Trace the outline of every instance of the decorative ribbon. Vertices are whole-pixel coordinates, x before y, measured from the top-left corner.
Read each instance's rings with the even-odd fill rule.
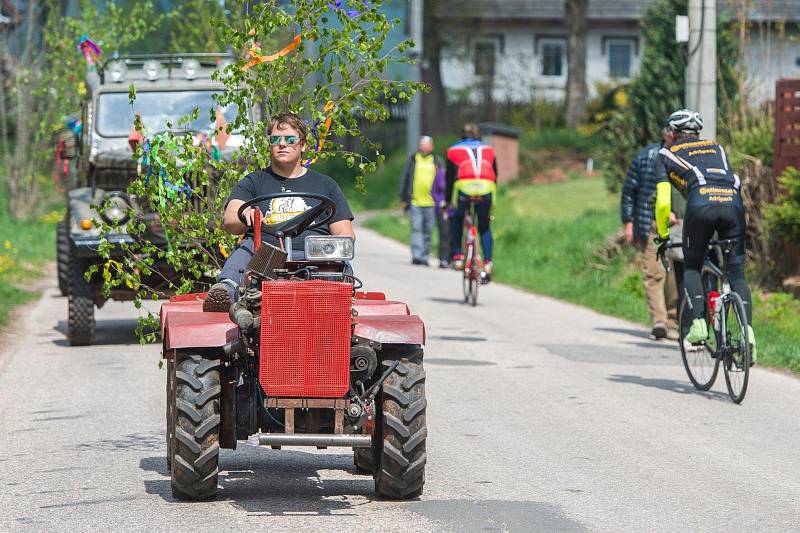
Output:
[[[97,61],[102,52],[100,47],[85,35],[82,35],[77,45],[77,50],[82,53],[89,65],[94,65]]]
[[[328,133],[332,123],[332,118],[331,114],[335,107],[334,103],[332,101],[328,101],[325,106],[324,111],[326,115],[324,121],[324,130],[320,135],[319,130],[320,120],[316,121],[311,130],[311,134],[316,140],[313,157],[310,158],[303,162],[303,167],[308,167],[317,161],[322,150]]]
[[[338,9],[343,11],[348,17],[353,18],[357,17],[362,14],[365,10],[369,8],[369,0],[362,0],[363,10],[349,9],[345,7],[345,0],[336,0],[327,4],[332,9]]]
[[[300,34],[296,34],[292,42],[276,53],[264,56],[260,54],[260,48],[252,45],[246,54],[251,58],[249,62],[241,68],[244,72],[257,65],[274,61],[290,53],[299,45],[302,39]]]
[[[57,144],[54,165],[53,177],[55,186],[57,190],[61,191],[59,170],[59,166],[62,166],[61,170],[65,179],[68,175],[69,171],[69,160],[63,158],[63,154],[65,147],[65,140],[59,140]]]

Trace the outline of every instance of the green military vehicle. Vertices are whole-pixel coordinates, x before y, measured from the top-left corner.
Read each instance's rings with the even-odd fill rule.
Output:
[[[223,90],[222,84],[211,79],[212,73],[230,63],[228,54],[171,54],[145,56],[137,55],[114,57],[87,75],[87,89],[81,113],[82,127],[76,138],[62,144],[62,157],[71,160],[76,176],[68,186],[66,219],[59,224],[56,239],[59,288],[69,301],[67,335],[70,345],[88,345],[93,342],[95,330],[95,310],[105,303],[100,275],[86,281],[84,274],[91,266],[102,262],[97,250],[101,240],[100,230],[94,222],[102,219],[117,229],[104,237],[113,244],[130,243],[134,238],[126,232],[126,224],[133,218],[145,222],[148,232],[144,237],[156,244],[166,242],[158,217],[125,191],[136,175],[138,163],[133,154],[135,133],[133,129],[134,115],[139,115],[149,136],[169,130],[197,134],[209,134],[221,157],[228,157],[242,145],[242,138],[233,132],[223,144],[212,136],[218,122],[209,122],[210,111],[215,107],[212,95]],[[156,265],[156,271],[142,282],[168,294],[169,282],[181,276],[164,262]],[[111,291],[109,298],[116,300],[132,300],[137,292],[133,288],[119,287]],[[217,118],[231,123],[238,111],[234,105],[224,109],[217,109]],[[177,126],[180,118],[191,114],[195,107],[201,109],[198,118],[189,124]],[[136,88],[136,101],[131,105],[129,99],[130,84]]]

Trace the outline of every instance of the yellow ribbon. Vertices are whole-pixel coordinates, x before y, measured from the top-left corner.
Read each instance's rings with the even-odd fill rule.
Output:
[[[306,160],[303,164],[306,167],[316,162],[319,158],[319,154],[322,150],[328,133],[332,123],[332,119],[331,112],[334,110],[335,106],[332,101],[328,101],[325,106],[324,111],[326,115],[324,122],[325,129],[321,134],[316,147],[315,148],[315,153],[313,157]]]

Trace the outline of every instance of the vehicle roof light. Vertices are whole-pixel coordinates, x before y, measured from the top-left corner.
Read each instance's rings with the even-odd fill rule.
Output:
[[[183,62],[181,70],[183,74],[185,79],[190,80],[194,80],[197,76],[200,69],[200,64],[198,60],[192,59],[188,59]]]
[[[146,76],[149,81],[154,81],[158,79],[161,73],[161,65],[159,61],[153,60],[148,60],[143,63],[143,70]]]
[[[124,62],[120,61],[114,61],[109,65],[108,69],[108,73],[111,81],[118,83],[123,81],[127,73],[127,67]]]

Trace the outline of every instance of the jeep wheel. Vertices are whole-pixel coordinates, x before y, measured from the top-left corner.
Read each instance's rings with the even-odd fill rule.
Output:
[[[400,362],[383,384],[379,400],[379,410],[373,442],[375,465],[375,487],[378,497],[396,499],[411,499],[419,496],[423,491],[426,456],[425,442],[427,437],[426,420],[425,374],[422,361],[423,351],[419,346],[390,347],[391,352],[384,354],[382,365],[386,367],[396,361]]]
[[[172,395],[174,419],[174,435],[171,465],[171,479],[173,496],[180,499],[190,499],[195,500],[213,498],[217,492],[219,448],[220,412],[220,361],[205,358],[201,355],[190,355],[177,353],[174,368],[174,391]]]
[[[374,470],[373,452],[371,448],[354,448],[354,466],[357,474],[372,475]]]
[[[93,292],[91,284],[85,279],[84,274],[90,264],[85,260],[74,256],[69,258],[68,327],[67,336],[70,344],[74,346],[89,345],[94,341],[95,324]]]
[[[61,221],[57,223],[56,234],[56,246],[58,285],[61,296],[67,296],[69,288],[69,239],[67,227],[65,221]]]

